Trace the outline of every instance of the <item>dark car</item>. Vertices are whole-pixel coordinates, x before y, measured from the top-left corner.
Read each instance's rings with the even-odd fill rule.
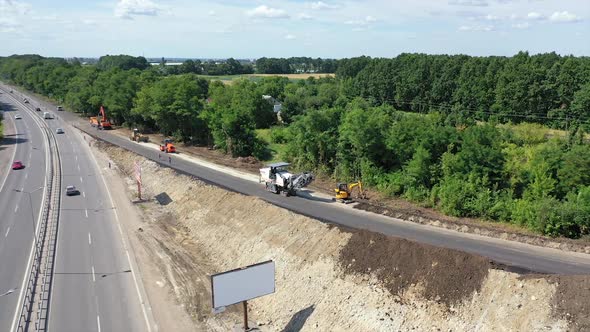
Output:
[[[29,103],[28,99],[25,98],[24,100],[25,101],[23,102],[28,104]]]
[[[66,195],[68,196],[79,195],[80,193],[80,191],[79,190],[74,187],[76,186],[71,185],[66,187]]]
[[[57,106],[57,111],[63,111],[63,107],[61,106]]]
[[[35,110],[38,112],[42,111],[41,110],[38,106]]]
[[[25,167],[23,163],[20,161],[14,161],[12,165],[12,169],[15,170],[19,170],[24,168]]]

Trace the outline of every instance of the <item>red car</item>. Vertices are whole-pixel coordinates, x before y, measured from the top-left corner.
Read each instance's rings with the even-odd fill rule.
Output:
[[[12,165],[12,169],[15,170],[23,169],[25,167],[23,163],[20,161],[14,161]]]

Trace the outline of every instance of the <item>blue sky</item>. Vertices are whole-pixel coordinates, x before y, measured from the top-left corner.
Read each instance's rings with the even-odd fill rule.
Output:
[[[328,0],[315,1],[289,0],[260,1],[146,0],[78,1],[0,0],[0,55],[35,53],[47,56],[81,56],[92,57],[107,54],[127,54],[154,57],[243,58],[305,56],[338,58],[365,55],[376,57],[391,57],[404,52],[413,52],[480,55],[512,55],[521,50],[537,53],[554,51],[561,54],[590,55],[590,0],[362,0],[358,1]]]

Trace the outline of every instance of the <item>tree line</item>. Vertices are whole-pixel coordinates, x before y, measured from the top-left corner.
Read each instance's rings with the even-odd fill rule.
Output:
[[[109,66],[83,66],[76,62],[36,56],[14,56],[0,59],[1,78],[64,103],[79,113],[93,114],[104,104],[115,124],[161,132],[188,143],[214,146],[234,156],[254,155],[262,159],[269,153],[267,144],[256,135],[256,129],[271,128],[271,141],[285,146],[284,158],[299,168],[313,171],[340,181],[359,179],[387,195],[401,197],[455,216],[480,218],[517,224],[543,234],[576,238],[590,233],[590,150],[585,137],[590,107],[590,58],[550,54],[532,55],[523,52],[511,57],[481,57],[411,54],[404,54],[392,59],[374,59],[366,57],[339,60],[336,77],[293,81],[283,77],[268,77],[255,82],[243,78],[230,85],[204,79],[193,72],[178,74],[163,73],[157,66],[129,68],[129,61],[104,61]],[[263,95],[271,95],[282,103],[280,122]],[[568,129],[563,135],[549,127]]]

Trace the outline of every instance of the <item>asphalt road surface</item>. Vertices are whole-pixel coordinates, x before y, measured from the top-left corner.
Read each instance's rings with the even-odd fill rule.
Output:
[[[380,215],[352,209],[344,209],[335,202],[328,200],[297,197],[285,197],[267,192],[262,185],[228,175],[206,167],[171,156],[172,162],[159,160],[157,151],[106,131],[99,131],[89,125],[81,128],[92,135],[141,155],[161,164],[175,169],[183,173],[195,176],[206,182],[243,194],[257,196],[273,204],[322,221],[350,227],[370,230],[427,244],[459,250],[487,257],[494,261],[504,264],[519,270],[523,269],[541,273],[578,274],[590,274],[590,254],[571,253],[509,241],[452,231],[436,227],[418,224]],[[62,117],[72,124],[79,118],[76,114],[63,112]]]
[[[49,316],[49,331],[149,331],[147,324],[148,319],[138,295],[139,286],[135,283],[141,281],[132,272],[131,262],[118,225],[117,215],[98,168],[85,141],[80,133],[66,124],[55,109],[50,110],[57,118],[50,120],[44,120],[55,134],[57,128],[64,128],[65,134],[56,134],[62,166],[62,200],[60,212],[57,250]],[[21,228],[11,228],[8,239],[13,239],[17,244],[0,242],[0,260],[4,266],[16,267],[9,269],[1,268],[0,287],[9,288],[14,286],[12,279],[21,281],[26,267],[25,258],[29,252],[24,248],[30,248],[32,238],[29,207],[7,220],[1,217],[0,230],[18,223]],[[27,185],[22,178],[26,172],[19,173],[20,177],[11,176],[0,193],[11,200],[0,197],[0,211],[13,211],[16,204],[25,204],[27,197],[10,192],[14,188],[25,186],[25,190],[41,186],[45,173],[43,156],[32,153],[32,166],[27,168],[29,175]],[[34,143],[41,144],[41,135],[30,116],[42,117],[42,112],[22,111],[23,119],[19,132],[25,133]],[[15,308],[16,296],[10,297],[11,301],[3,301],[7,296],[0,298],[0,330],[8,331]],[[26,162],[31,143],[27,141],[18,144],[17,155]],[[79,196],[66,196],[66,185],[73,185],[81,191]],[[4,274],[8,272],[13,269],[15,276],[5,280]],[[38,104],[30,97],[31,104],[27,105],[33,111]],[[24,106],[12,102],[16,109]]]
[[[0,106],[4,111],[6,135],[0,152],[3,158],[9,159],[6,169],[2,169],[0,175],[0,296],[0,331],[9,331],[17,308],[18,298],[25,275],[34,237],[44,190],[36,190],[44,186],[46,173],[45,156],[46,147],[41,131],[33,122],[29,114],[21,111],[11,104],[9,98],[3,94],[0,97]],[[12,170],[11,164],[15,159],[23,162],[26,168],[19,170]],[[19,120],[13,119],[18,113],[23,118]],[[15,130],[10,129],[14,126]]]

